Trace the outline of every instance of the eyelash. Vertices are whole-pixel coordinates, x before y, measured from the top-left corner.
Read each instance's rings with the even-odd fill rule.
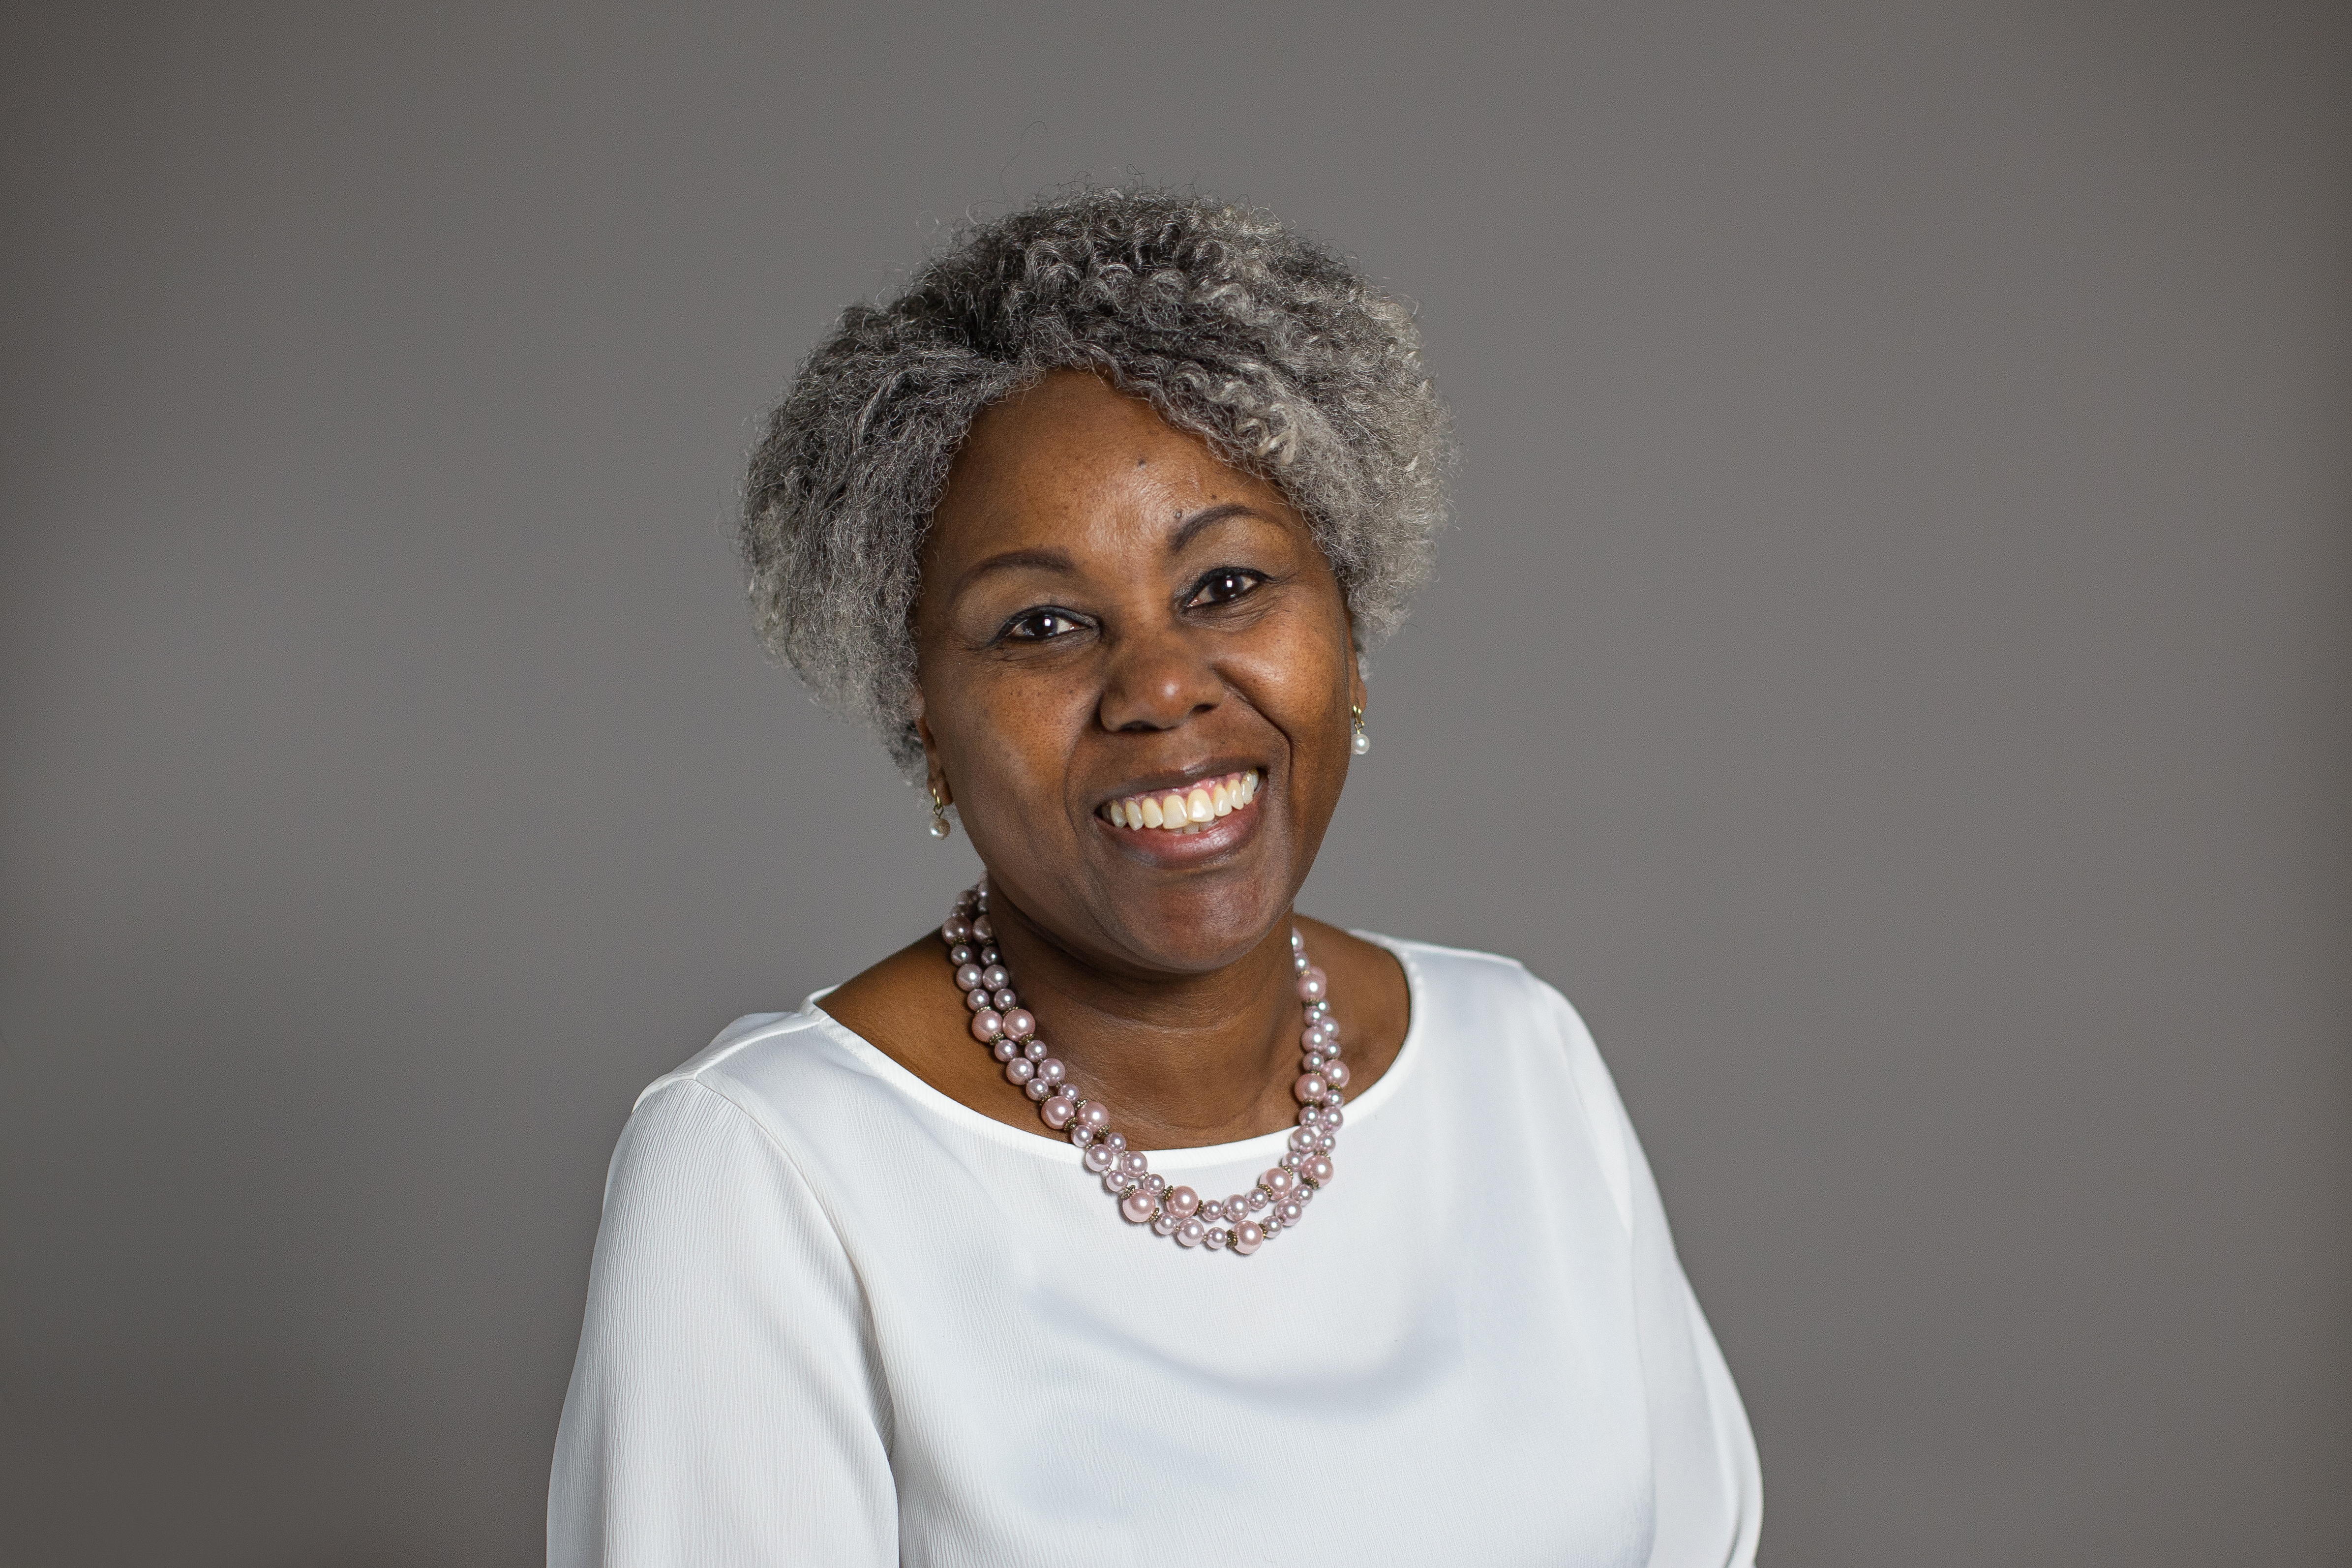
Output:
[[[1000,640],[1016,642],[1041,642],[1058,639],[1068,632],[1056,633],[1047,636],[1020,636],[1020,628],[1030,623],[1049,618],[1068,623],[1074,630],[1082,623],[1073,613],[1055,607],[1047,606],[1026,610],[1008,621],[1000,634]]]
[[[1269,580],[1266,574],[1247,568],[1227,566],[1211,570],[1197,580],[1183,607],[1213,609],[1244,599]],[[1058,639],[1084,626],[1084,617],[1057,606],[1040,606],[1023,611],[1006,623],[999,634],[999,641],[1038,643]],[[1068,623],[1069,630],[1040,636],[1022,635],[1021,627],[1046,618]],[[1202,597],[1210,588],[1231,579],[1243,584],[1227,597],[1203,602]]]
[[[1228,579],[1239,579],[1244,584],[1241,589],[1225,598],[1210,602],[1201,607],[1211,607],[1234,602],[1248,595],[1269,580],[1266,574],[1251,569],[1234,566],[1223,566],[1212,570],[1196,582],[1192,594],[1187,597],[1186,607],[1192,607],[1211,584]]]

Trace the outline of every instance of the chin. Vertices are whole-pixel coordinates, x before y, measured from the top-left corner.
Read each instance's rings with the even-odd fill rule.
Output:
[[[1133,955],[1153,968],[1173,973],[1206,973],[1234,962],[1256,947],[1284,917],[1296,892],[1293,881],[1262,860],[1258,864],[1205,868],[1185,874],[1119,879],[1111,909],[1102,911],[1103,923]]]

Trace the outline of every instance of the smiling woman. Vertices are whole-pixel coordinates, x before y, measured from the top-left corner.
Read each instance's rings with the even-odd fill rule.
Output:
[[[1363,700],[1344,600],[1309,528],[1273,485],[1227,467],[1206,446],[1087,372],[1060,371],[982,416],[955,467],[925,549],[915,627],[920,677],[913,710],[933,784],[958,806],[1003,900],[1055,931],[1148,970],[1217,971],[1234,963],[1276,928],[1337,805],[1349,758],[1349,715]],[[1148,796],[1160,800],[1158,831],[1116,833],[1107,807]],[[1248,810],[1216,816],[1213,790],[1244,772],[1258,781]]]
[[[1583,1025],[1559,994],[1508,960],[1335,929],[1293,910],[1366,734],[1362,650],[1394,626],[1431,563],[1451,445],[1408,312],[1332,255],[1264,214],[1189,195],[1089,190],[968,229],[892,302],[853,309],[803,366],[753,460],[744,540],[761,628],[818,692],[865,720],[968,831],[987,873],[932,932],[792,1013],[752,1016],[643,1095],[615,1156],[550,1500],[551,1563],[1201,1563],[1293,1555],[1354,1563],[1560,1562],[1717,1565],[1752,1561],[1759,1509],[1755,1453],[1735,1389],[1680,1269],[1640,1150]]]

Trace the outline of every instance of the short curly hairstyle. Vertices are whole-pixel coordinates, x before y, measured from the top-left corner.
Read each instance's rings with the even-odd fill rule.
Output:
[[[1411,307],[1375,286],[1339,254],[1265,211],[1187,191],[1086,188],[1053,194],[1001,217],[966,224],[887,301],[852,306],[803,363],[751,456],[740,537],[760,637],[828,706],[873,728],[910,778],[923,759],[911,712],[917,663],[910,621],[919,587],[919,552],[956,454],[981,410],[1060,368],[1089,370],[1206,442],[1222,461],[1274,483],[1308,522],[1343,591],[1360,649],[1393,631],[1433,570],[1454,457],[1450,417],[1423,367]]]

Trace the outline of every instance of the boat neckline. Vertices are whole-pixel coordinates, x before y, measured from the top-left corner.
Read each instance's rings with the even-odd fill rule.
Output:
[[[1025,1131],[981,1113],[929,1083],[816,1004],[838,986],[828,986],[809,994],[802,1009],[814,1025],[919,1110],[996,1143],[1023,1149],[1057,1163],[1078,1163],[1083,1152],[1063,1136]],[[1344,1109],[1353,1126],[1377,1114],[1396,1094],[1420,1057],[1427,1011],[1424,980],[1412,954],[1396,939],[1370,931],[1352,931],[1349,933],[1384,949],[1396,958],[1404,973],[1408,994],[1408,1026],[1397,1054],[1381,1078],[1359,1096],[1347,1097]],[[1156,1170],[1181,1171],[1277,1156],[1288,1148],[1289,1128],[1236,1142],[1145,1151]]]

